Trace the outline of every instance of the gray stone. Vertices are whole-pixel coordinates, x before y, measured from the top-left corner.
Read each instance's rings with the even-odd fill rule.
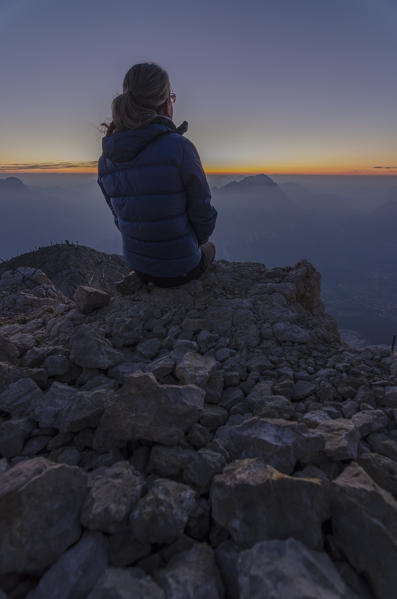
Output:
[[[59,354],[54,354],[47,357],[43,362],[42,366],[47,372],[49,376],[61,376],[67,373],[70,367],[70,363],[67,357],[63,355]]]
[[[309,381],[302,380],[298,380],[295,386],[294,393],[292,399],[295,401],[300,401],[305,399],[316,392],[317,388],[317,384]]]
[[[205,392],[194,385],[179,386],[175,385],[160,385],[152,374],[143,372],[130,375],[121,389],[116,394],[118,399],[104,411],[94,442],[94,449],[112,447],[115,441],[137,439],[143,439],[169,445],[177,444],[182,438],[191,425],[199,419],[202,411]]]
[[[207,384],[209,378],[216,367],[216,360],[210,356],[202,356],[202,355],[192,351],[188,351],[177,365],[175,369],[176,377],[184,384],[194,384],[203,387]]]
[[[28,594],[27,599],[85,599],[87,595],[94,586],[107,567],[107,544],[104,536],[99,533],[90,533],[86,532],[77,543],[70,548],[47,570],[34,591]]]
[[[273,332],[275,337],[281,341],[286,341],[294,343],[307,343],[310,339],[310,334],[308,331],[297,325],[289,322],[278,322],[273,325]]]
[[[178,599],[220,599],[223,595],[223,591],[219,576],[216,567],[213,550],[206,544],[196,544],[188,551],[177,554],[170,560],[166,567],[154,573],[154,577],[156,581],[163,589],[167,598]]]
[[[326,487],[319,479],[304,479],[285,475],[266,464],[260,458],[252,459],[238,460],[226,466],[222,474],[215,475],[210,490],[213,519],[227,529],[236,543],[245,548],[259,541],[271,539],[286,539],[291,536],[300,540],[308,546],[315,549],[321,548],[322,544],[321,524],[329,515]],[[293,498],[293,509],[291,509],[291,498]]]
[[[0,574],[16,572],[37,574],[54,562],[67,548],[79,538],[81,529],[79,521],[79,513],[87,491],[86,477],[78,468],[51,462],[43,458],[35,458],[20,463],[4,473],[1,478],[0,493],[0,553],[3,557],[0,567]],[[14,531],[18,531],[17,537]]]
[[[165,599],[164,591],[148,576],[137,577],[132,570],[120,568],[108,568],[98,581],[94,588],[87,597],[87,599]]]
[[[258,543],[251,548],[242,552],[238,559],[238,576],[241,599],[260,599],[264,598],[285,599],[347,599],[352,596],[332,562],[326,553],[308,549],[305,545],[293,538],[287,540],[271,540]]]
[[[228,417],[228,413],[226,409],[220,406],[214,405],[205,405],[203,412],[200,418],[200,423],[206,427],[210,430],[214,430],[219,427],[225,423]]]
[[[294,406],[286,397],[275,395],[262,396],[261,401],[256,403],[252,408],[254,414],[262,418],[276,418],[289,419],[293,417],[295,410]]]
[[[187,440],[194,448],[199,449],[207,445],[211,438],[211,434],[207,428],[198,423],[194,423],[186,435]]]
[[[237,562],[240,553],[240,549],[233,541],[227,540],[222,543],[216,548],[215,553],[216,561],[221,575],[225,590],[226,597],[233,599],[240,599],[239,583],[238,579]]]
[[[5,362],[16,363],[20,353],[16,344],[11,342],[8,338],[0,334],[0,361]]]
[[[177,447],[171,447],[156,445],[151,450],[148,468],[149,471],[154,473],[161,477],[172,478],[176,478],[181,472],[184,466],[192,459],[195,454],[194,450]]]
[[[56,449],[52,450],[47,456],[49,460],[70,465],[78,465],[81,459],[81,455],[79,451],[74,447],[70,446],[66,446]]]
[[[96,476],[84,503],[81,515],[81,522],[83,526],[91,530],[99,530],[109,534],[128,528],[128,516],[131,510],[140,497],[143,489],[144,480],[131,466],[127,460],[115,464],[105,469]]]
[[[333,535],[337,545],[357,572],[365,575],[370,582],[376,596],[385,599],[394,599],[397,582],[397,570],[395,566],[397,558],[397,503],[390,494],[379,487],[358,464],[352,462],[332,484],[333,491],[331,504]]]
[[[158,353],[161,347],[161,341],[156,338],[150,338],[138,344],[136,348],[145,358],[151,359],[155,357]]]
[[[322,437],[311,431],[304,424],[278,419],[268,419],[252,418],[234,426],[226,425],[218,429],[215,438],[216,444],[226,450],[232,459],[256,457],[261,457],[269,464],[286,473],[291,473],[297,460],[309,462],[324,449],[324,441]]]
[[[120,316],[115,317],[112,324],[112,343],[114,347],[119,348],[125,346],[135,346],[142,339],[143,333],[143,323],[141,318],[138,314],[132,317]]]
[[[397,499],[397,462],[396,462],[385,456],[374,453],[362,453],[357,460],[360,465],[375,482],[385,490],[391,492]]]
[[[207,490],[214,475],[221,472],[226,462],[225,458],[220,454],[208,449],[199,449],[187,462],[183,470],[184,479],[187,483],[193,485],[203,492]]]
[[[87,427],[93,427],[97,426],[104,411],[107,406],[111,405],[114,400],[113,392],[101,388],[91,391],[78,391],[73,387],[58,382],[54,382],[49,389],[36,404],[34,411],[34,417],[39,423],[41,427],[56,427],[61,433],[78,432]]]
[[[88,286],[79,286],[74,293],[73,298],[77,305],[80,311],[85,314],[89,314],[95,310],[103,307],[108,305],[110,301],[110,295],[106,292],[100,289]]]
[[[330,420],[322,423],[315,429],[317,433],[323,436],[325,444],[324,452],[327,457],[333,460],[339,460],[356,459],[358,454],[358,447],[360,440],[360,434],[352,421],[340,418],[338,419]]]
[[[196,493],[186,485],[165,479],[156,479],[147,494],[140,500],[130,516],[132,532],[138,541],[144,543],[170,543],[182,534],[189,517],[195,506],[196,500]]]
[[[319,425],[332,419],[331,418],[328,412],[322,409],[316,410],[308,412],[303,416],[302,421],[305,424],[310,428],[315,428]]]
[[[378,404],[385,407],[396,408],[397,408],[397,386],[390,386],[386,387],[384,396],[380,399],[378,400]]]
[[[381,410],[364,410],[357,413],[353,415],[352,420],[353,423],[359,432],[361,437],[364,437],[370,434],[378,431],[388,426],[388,419],[385,413]]]
[[[11,384],[0,394],[0,410],[8,413],[15,417],[22,416],[28,417],[32,415],[35,406],[44,394],[32,378],[23,378]]]
[[[226,388],[222,394],[220,405],[226,409],[229,410],[235,405],[239,403],[240,401],[244,400],[244,394],[242,390],[238,387],[230,387]]]
[[[385,433],[378,432],[372,434],[367,437],[367,441],[373,452],[378,453],[389,458],[397,463],[397,442],[392,439]]]
[[[24,443],[27,438],[34,428],[34,422],[28,418],[20,418],[16,419],[8,420],[0,422],[0,454],[4,457],[13,457],[21,454]]]
[[[71,349],[70,358],[72,362],[84,368],[92,368],[107,369],[123,361],[123,354],[113,348],[110,342],[93,328],[85,324],[81,324],[75,329],[71,341]]]
[[[45,449],[49,441],[53,437],[46,435],[39,435],[33,437],[26,442],[23,448],[21,455],[34,456],[38,454]]]
[[[207,382],[205,386],[206,393],[205,400],[207,403],[216,404],[220,401],[224,387],[224,376],[223,372],[215,369],[209,377]]]
[[[146,371],[150,372],[155,376],[157,380],[160,380],[173,372],[175,365],[175,360],[170,357],[171,356],[166,355],[159,357],[156,361],[152,362],[147,366]]]

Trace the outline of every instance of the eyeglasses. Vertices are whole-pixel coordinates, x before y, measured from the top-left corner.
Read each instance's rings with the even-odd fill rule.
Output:
[[[173,92],[171,92],[170,95],[170,99],[172,103],[175,103],[176,99],[176,94]]]

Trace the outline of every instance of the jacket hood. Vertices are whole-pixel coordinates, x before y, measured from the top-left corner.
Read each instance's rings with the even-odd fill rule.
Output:
[[[147,126],[135,129],[124,131],[102,138],[102,148],[104,157],[116,162],[120,162],[133,160],[143,148],[160,135],[168,131],[177,131],[175,124],[169,119],[164,119],[158,116]]]

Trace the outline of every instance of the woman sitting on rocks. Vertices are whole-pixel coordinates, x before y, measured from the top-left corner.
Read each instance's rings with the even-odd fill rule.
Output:
[[[188,128],[185,120],[178,129],[173,122],[173,107],[176,97],[172,91],[168,73],[155,63],[148,62],[135,65],[129,69],[124,78],[122,94],[114,98],[112,105],[112,121],[109,125],[102,123],[108,130],[102,140],[103,152],[98,161],[98,183],[114,216],[115,222],[122,235],[124,257],[127,263],[143,281],[151,281],[159,286],[175,286],[200,277],[215,258],[215,245],[207,240],[214,230],[218,211],[211,205],[211,194],[197,150],[192,142],[182,135]]]

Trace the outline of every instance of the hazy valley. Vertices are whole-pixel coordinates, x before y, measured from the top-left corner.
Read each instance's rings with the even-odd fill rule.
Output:
[[[394,224],[397,213],[397,182],[395,177],[272,177],[259,176],[209,177],[213,203],[218,211],[217,227],[212,239],[217,247],[217,258],[238,261],[259,261],[270,267],[294,264],[302,258],[308,259],[322,274],[322,295],[329,313],[338,318],[341,328],[356,331],[366,342],[390,344],[392,336],[397,330],[397,269],[394,258],[397,245]],[[2,218],[0,225],[0,256],[3,260],[44,245],[66,240],[86,245],[106,252],[120,254],[122,250],[119,232],[114,226],[112,216],[97,184],[95,175],[35,175],[0,178],[0,201]]]

